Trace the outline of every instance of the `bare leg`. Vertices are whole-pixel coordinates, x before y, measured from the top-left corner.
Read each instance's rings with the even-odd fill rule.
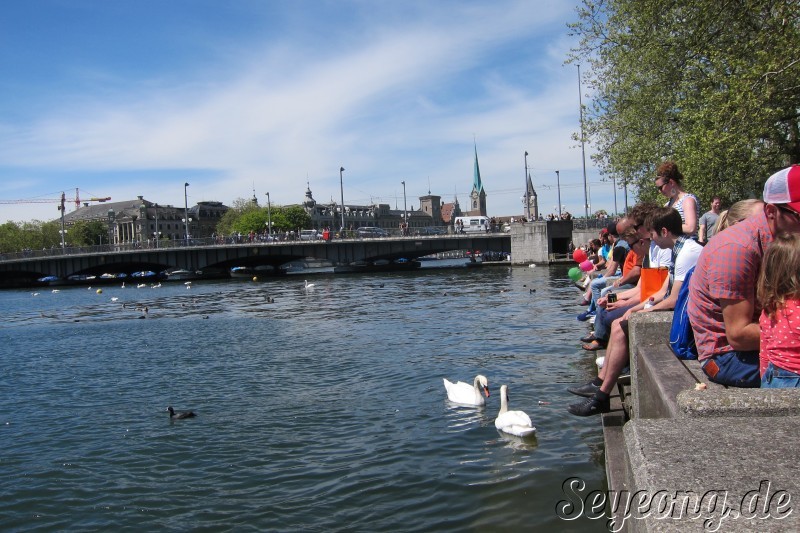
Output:
[[[625,332],[620,325],[620,320],[617,320],[612,323],[609,342],[605,358],[603,369],[604,373],[600,377],[604,380],[600,390],[609,395],[616,385],[617,380],[629,359],[628,340]]]

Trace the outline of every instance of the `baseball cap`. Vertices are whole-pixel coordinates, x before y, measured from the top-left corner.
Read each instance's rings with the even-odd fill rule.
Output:
[[[777,172],[770,176],[765,184],[763,195],[764,203],[781,204],[785,205],[794,211],[800,213],[800,165],[794,165]]]

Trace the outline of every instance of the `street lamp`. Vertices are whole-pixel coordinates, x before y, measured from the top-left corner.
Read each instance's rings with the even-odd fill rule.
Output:
[[[524,173],[526,194],[525,195],[525,214],[526,220],[530,221],[530,191],[528,185],[528,175],[527,156],[529,155],[526,150],[524,153],[524,159],[525,169]]]
[[[404,222],[405,226],[403,231],[404,235],[407,233],[408,229],[408,214],[407,210],[406,193],[406,185],[405,181],[402,181],[403,188],[404,194]]]
[[[562,213],[561,204],[560,183],[560,174],[559,170],[556,170],[557,178],[557,186],[558,204],[559,218],[561,217]]]
[[[581,137],[582,158],[583,166],[584,196],[585,194],[585,216],[588,221],[589,215],[589,194],[586,173],[585,146],[584,131],[583,129],[584,125],[582,103],[581,87],[580,68],[580,64],[577,64],[578,74],[579,100],[580,121]]]
[[[158,204],[156,203],[154,204],[155,214],[155,234],[156,248],[159,248],[159,234],[160,234],[158,222]]]
[[[188,224],[189,220],[188,213],[188,202],[187,189],[190,184],[187,181],[184,185],[185,195],[185,220],[184,218],[185,226],[185,245],[188,246],[189,234]]]
[[[268,235],[271,239],[271,231],[272,227],[271,220],[271,209],[270,194],[268,191],[266,194],[268,202]]]
[[[341,203],[341,219],[340,236],[342,236],[345,228],[344,211],[343,188],[343,179],[342,174],[345,169],[342,167],[340,167],[340,181]]]

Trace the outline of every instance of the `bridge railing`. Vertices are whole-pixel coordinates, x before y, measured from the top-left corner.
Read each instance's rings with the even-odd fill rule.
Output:
[[[271,237],[262,235],[257,235],[252,238],[246,235],[242,235],[196,239],[165,240],[161,239],[157,242],[153,240],[146,241],[73,247],[75,246],[46,248],[39,250],[28,249],[18,252],[4,253],[0,254],[0,261],[28,260],[40,258],[48,258],[71,255],[113,253],[132,251],[170,249],[192,247],[200,247],[234,245],[266,245],[293,242],[323,242],[322,240],[312,241],[303,241],[296,235],[287,237],[284,235]],[[457,235],[449,232],[440,234],[439,229],[434,230],[430,228],[411,228],[408,235],[403,235],[399,229],[393,230],[387,230],[388,235],[384,237],[360,236],[354,231],[345,231],[342,237],[338,232],[334,232],[332,239],[336,241],[348,240],[357,241],[394,238],[428,238],[433,239],[451,237],[478,236],[484,233],[468,233]],[[486,234],[505,234],[499,226],[496,231]]]

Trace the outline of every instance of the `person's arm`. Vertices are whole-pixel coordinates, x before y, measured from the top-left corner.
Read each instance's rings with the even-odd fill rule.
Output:
[[[758,322],[753,322],[754,302],[750,300],[741,300],[721,299],[720,303],[722,310],[723,319],[727,338],[732,348],[737,351],[749,351],[758,350],[760,346],[760,328]]]
[[[683,282],[675,280],[673,284],[670,295],[660,301],[649,308],[642,312],[653,311],[659,311],[674,310],[678,295]]]
[[[703,243],[706,241],[707,225],[704,215],[700,220],[699,230],[698,235],[698,242]]]
[[[690,196],[686,196],[684,199],[682,204],[685,222],[682,226],[683,233],[690,235],[694,234],[698,226],[697,202]]]
[[[614,281],[613,286],[618,287],[625,284],[632,283],[640,278],[641,270],[641,266],[635,265],[637,266],[632,267],[628,272],[618,279]]]

